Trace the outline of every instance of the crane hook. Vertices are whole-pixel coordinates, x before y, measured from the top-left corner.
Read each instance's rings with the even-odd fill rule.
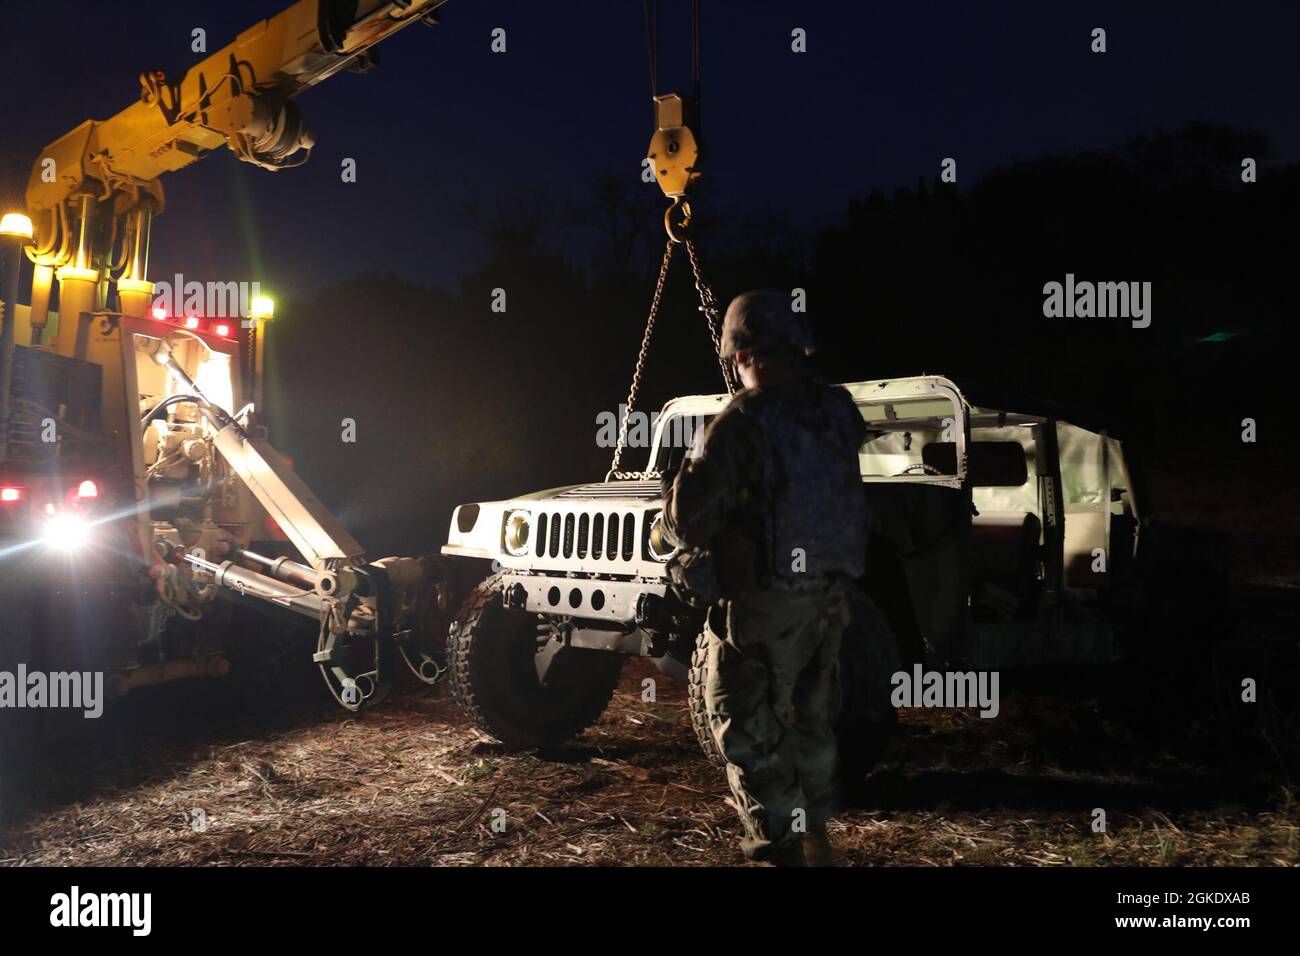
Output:
[[[665,229],[671,241],[679,244],[686,241],[692,217],[692,211],[689,201],[683,196],[673,197],[672,203],[669,208],[665,211],[664,218]]]

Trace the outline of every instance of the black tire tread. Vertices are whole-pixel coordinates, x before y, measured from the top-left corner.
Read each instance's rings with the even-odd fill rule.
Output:
[[[599,719],[613,697],[623,659],[607,651],[580,651],[589,656],[590,674],[566,713],[551,716],[547,722],[523,721],[495,706],[484,692],[482,668],[485,642],[492,640],[484,620],[485,616],[501,605],[500,573],[486,579],[467,596],[450,631],[447,643],[447,661],[449,681],[454,698],[464,714],[483,732],[512,748],[531,749],[555,746],[577,736]]]
[[[725,768],[726,762],[712,733],[708,718],[704,695],[704,688],[709,637],[707,629],[702,629],[697,637],[691,656],[688,685],[688,706],[690,721],[698,742],[705,757],[710,764],[719,768]]]

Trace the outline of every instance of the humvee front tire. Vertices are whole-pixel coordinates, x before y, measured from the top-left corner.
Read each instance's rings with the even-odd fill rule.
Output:
[[[702,629],[697,637],[691,658],[688,685],[688,708],[692,727],[704,756],[711,765],[725,769],[726,763],[710,727],[704,697],[704,690],[708,675],[707,658],[709,643],[709,632]]]
[[[897,713],[890,702],[890,678],[900,665],[896,639],[883,614],[864,594],[852,593],[850,598],[853,620],[844,633],[840,659],[839,678],[841,693],[840,709],[835,726],[841,783],[845,799],[851,802],[857,798],[864,778],[876,765],[892,737],[897,725]],[[703,629],[698,636],[692,655],[688,691],[688,706],[692,727],[702,751],[710,764],[721,768],[727,765],[710,728],[703,692],[708,678],[708,631]]]
[[[599,719],[611,698],[621,672],[623,656],[610,651],[565,647],[556,652],[542,683],[535,665],[538,643],[539,615],[504,607],[500,574],[485,579],[466,599],[447,639],[447,662],[451,687],[457,703],[480,730],[513,748],[530,749],[554,746],[573,738]]]

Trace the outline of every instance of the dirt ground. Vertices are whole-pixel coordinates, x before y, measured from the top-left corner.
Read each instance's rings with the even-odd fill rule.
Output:
[[[0,836],[2,865],[736,865],[744,862],[736,848],[739,829],[723,776],[701,759],[686,716],[684,689],[640,662],[633,662],[603,720],[572,746],[551,754],[510,753],[463,723],[445,688],[407,687],[369,714],[348,716],[323,705],[315,687],[296,687],[306,706],[275,702],[215,684],[143,697],[100,739],[34,777],[28,805]],[[844,813],[830,828],[844,865],[1295,865],[1300,862],[1300,806],[1284,775],[1266,768],[1220,771],[1144,744],[1100,715],[1093,701],[1066,704],[1030,691],[1010,693],[998,720],[981,720],[972,712],[904,711],[899,735],[871,781],[863,808]],[[1093,808],[1106,810],[1107,833],[1092,832]],[[642,680],[656,678],[657,701],[642,701]]]

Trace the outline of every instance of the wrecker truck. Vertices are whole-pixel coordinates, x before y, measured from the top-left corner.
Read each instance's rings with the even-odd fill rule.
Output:
[[[436,560],[397,557],[373,560],[268,442],[260,414],[263,348],[274,305],[263,297],[218,315],[159,305],[148,271],[152,223],[166,206],[161,178],[225,147],[245,161],[273,171],[300,165],[314,145],[292,98],[341,71],[367,69],[378,43],[414,23],[435,24],[441,0],[299,0],[176,77],[144,72],[135,102],[107,120],[84,122],[42,150],[30,174],[24,212],[8,212],[0,222],[2,330],[0,361],[0,671],[101,674],[110,697],[164,681],[222,676],[229,671],[233,603],[217,599],[230,592],[310,618],[320,627],[314,659],[339,704],[354,711],[379,700],[403,660],[420,681],[436,680],[432,632],[445,632],[453,607]]]

